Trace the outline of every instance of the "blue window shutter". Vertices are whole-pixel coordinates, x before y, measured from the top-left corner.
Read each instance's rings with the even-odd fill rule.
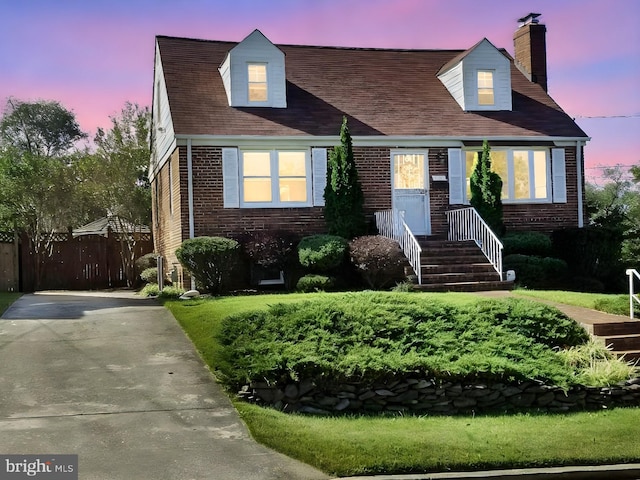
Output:
[[[312,161],[313,183],[313,206],[325,206],[324,194],[327,180],[327,148],[312,148]]]
[[[552,177],[553,203],[567,203],[566,180],[566,173],[565,150],[562,148],[554,148],[552,151]]]
[[[449,185],[449,203],[453,205],[464,204],[464,190],[466,185],[463,164],[462,149],[450,148],[448,151],[448,163]]]
[[[223,177],[223,204],[224,208],[239,208],[239,173],[238,150],[237,148],[223,148],[222,151]]]

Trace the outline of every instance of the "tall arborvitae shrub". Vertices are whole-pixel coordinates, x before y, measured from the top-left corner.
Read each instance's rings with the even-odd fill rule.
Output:
[[[327,167],[327,183],[324,196],[325,200],[324,214],[330,234],[350,239],[366,233],[366,224],[363,207],[364,197],[360,183],[354,158],[351,137],[348,129],[346,116],[343,118],[340,134],[341,144],[335,147],[329,157]]]
[[[491,170],[491,160],[490,153],[491,151],[489,143],[485,140],[483,143],[483,149],[470,179],[471,198],[470,203],[477,211],[490,228],[499,236],[503,235],[505,230],[503,220],[503,208],[501,198],[503,183],[499,175]]]

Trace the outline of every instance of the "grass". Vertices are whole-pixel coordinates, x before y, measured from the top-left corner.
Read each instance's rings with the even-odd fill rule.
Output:
[[[278,451],[312,465],[333,475],[344,476],[369,474],[426,472],[550,466],[634,462],[640,459],[640,441],[637,435],[637,426],[640,421],[640,409],[617,409],[603,412],[554,415],[530,415],[526,414],[471,417],[314,417],[286,414],[252,405],[236,402],[236,407],[258,441]]]
[[[20,293],[6,292],[0,292],[0,315],[2,315],[5,310],[16,300],[22,295]]]
[[[270,409],[244,403],[233,399],[237,408],[256,440],[278,451],[314,466],[332,475],[344,476],[383,473],[398,473],[569,465],[622,463],[640,461],[640,440],[637,435],[637,426],[640,422],[640,409],[615,409],[607,411],[547,415],[537,414],[522,414],[444,417],[424,416],[369,417],[363,416],[341,417],[318,417],[286,414]],[[215,370],[221,352],[215,338],[219,331],[221,320],[228,315],[245,311],[265,308],[275,303],[288,303],[333,295],[328,294],[301,294],[244,296],[182,301],[166,301],[165,305],[171,310],[208,364]],[[479,301],[474,294],[430,294],[458,305],[466,305]]]
[[[520,295],[532,298],[593,309],[608,313],[629,316],[629,296],[626,294],[612,294],[584,293],[567,291],[547,290],[533,290],[519,289],[514,292]]]

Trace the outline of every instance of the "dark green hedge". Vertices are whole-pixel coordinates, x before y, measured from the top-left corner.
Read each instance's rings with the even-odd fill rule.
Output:
[[[444,379],[477,379],[490,380],[539,379],[562,385],[570,384],[573,375],[554,351],[554,347],[584,343],[587,339],[587,333],[578,325],[556,309],[524,300],[483,300],[476,304],[451,304],[408,293],[361,292],[333,295],[308,302],[272,305],[269,309],[232,316],[223,321],[220,340],[223,347],[223,361],[219,366],[222,378],[232,389],[256,380],[279,383],[311,377],[317,382],[346,380],[373,381],[389,374],[421,374]]]

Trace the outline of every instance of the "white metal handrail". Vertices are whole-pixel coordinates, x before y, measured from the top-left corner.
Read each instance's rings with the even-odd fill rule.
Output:
[[[479,246],[486,257],[500,276],[500,280],[503,281],[502,254],[504,245],[472,206],[464,209],[454,210],[446,212],[449,227],[448,232],[448,236],[449,240],[458,241],[473,240]]]
[[[629,278],[629,296],[630,314],[630,318],[634,320],[634,303],[636,302],[640,304],[640,299],[637,294],[634,293],[634,277],[640,278],[640,274],[637,270],[633,269],[627,269],[626,272]]]
[[[375,212],[376,225],[380,234],[388,238],[396,240],[400,246],[417,276],[418,280],[418,284],[422,284],[421,265],[421,255],[422,249],[417,240],[404,220],[404,212],[394,209],[382,211]]]

